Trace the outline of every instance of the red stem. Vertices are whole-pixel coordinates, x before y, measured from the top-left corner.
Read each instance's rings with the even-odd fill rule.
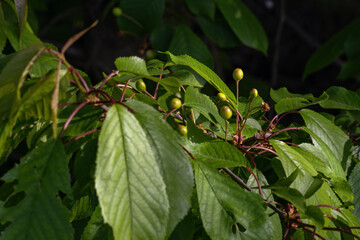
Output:
[[[317,205],[317,207],[327,207],[335,210],[341,213],[341,210],[340,209],[330,205]]]
[[[70,71],[75,73],[82,83],[86,91],[89,92],[89,88],[85,80],[84,79],[76,69],[72,67],[70,67],[69,70]]]
[[[256,181],[258,186],[260,195],[263,200],[263,194],[261,186],[259,181],[257,177],[253,171],[247,166],[242,166],[244,167],[252,174]]]
[[[120,99],[120,103],[122,103],[124,98],[125,93],[129,82],[131,80],[127,80],[122,92],[121,98]]]
[[[116,74],[120,73],[119,72],[117,69],[115,72],[110,73],[102,83],[99,88],[101,91],[102,88],[109,79]]]
[[[72,119],[80,109],[90,102],[87,98],[85,101],[80,104],[80,105],[75,108],[75,109],[68,118],[63,127],[59,135],[60,138],[68,126]]]
[[[290,130],[302,130],[302,128],[300,127],[288,127],[290,128],[285,128],[278,131],[270,135],[267,139],[273,138],[272,137],[277,135],[282,132]]]
[[[79,139],[88,135],[101,129],[101,127],[99,127],[94,129],[93,129],[86,132],[80,135],[75,137],[69,141],[64,144],[64,146],[65,146]]]

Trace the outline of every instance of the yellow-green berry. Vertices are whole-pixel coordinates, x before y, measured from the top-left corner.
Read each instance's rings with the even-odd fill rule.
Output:
[[[177,109],[181,107],[182,103],[180,99],[178,98],[174,98],[172,99],[171,100],[169,106],[171,109]]]
[[[182,136],[186,135],[188,132],[188,130],[186,126],[182,125],[178,125],[177,130]]]
[[[114,16],[121,16],[122,14],[122,9],[118,7],[114,7],[116,8],[113,8],[112,12]]]
[[[250,92],[250,96],[256,98],[258,96],[258,92],[257,89],[253,88]]]
[[[156,56],[156,52],[153,50],[150,49],[146,51],[145,55],[145,59],[148,61],[154,59]]]
[[[220,93],[220,91],[217,95],[217,98],[221,101],[226,101],[227,99],[225,94],[224,93]]]
[[[234,80],[239,81],[243,78],[244,75],[242,69],[238,68],[236,68],[233,72],[233,76]]]
[[[136,83],[136,87],[139,91],[144,92],[146,89],[146,85],[144,81],[142,80],[138,80]]]
[[[231,118],[232,116],[232,110],[227,106],[222,106],[220,110],[220,114],[222,118],[226,119],[226,120]]]

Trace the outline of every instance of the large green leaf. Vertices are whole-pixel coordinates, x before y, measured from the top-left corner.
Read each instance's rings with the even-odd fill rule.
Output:
[[[214,168],[230,167],[243,166],[249,166],[249,163],[242,153],[235,147],[225,142],[221,141],[214,141],[210,142],[206,142],[197,144],[189,144],[186,149],[189,150],[195,159],[202,162],[208,166]]]
[[[214,0],[225,18],[234,32],[241,41],[246,45],[250,47],[258,50],[262,52],[267,55],[268,46],[268,42],[266,34],[262,26],[259,21],[256,17],[241,1],[237,0]]]
[[[279,189],[274,189],[273,192],[276,195],[292,203],[299,211],[304,212],[306,211],[306,205],[304,196],[296,189],[292,188],[283,188]]]
[[[112,240],[114,239],[111,227],[109,225],[105,224],[104,223],[103,218],[101,214],[101,210],[99,206],[97,206],[92,215],[82,234],[81,239],[82,240]]]
[[[360,163],[358,163],[351,173],[349,180],[350,185],[351,185],[354,196],[354,202],[355,208],[353,212],[357,219],[360,221]]]
[[[112,227],[115,239],[164,239],[166,232],[166,228],[169,218],[169,203],[166,192],[166,187],[162,177],[150,144],[147,140],[147,136],[140,124],[133,114],[123,106],[119,105],[114,105],[108,112],[100,133],[95,175],[95,185],[105,223],[107,223]]]
[[[184,105],[193,108],[196,110],[210,121],[218,126],[220,130],[225,131],[225,120],[220,115],[218,110],[216,106],[213,102],[207,95],[201,94],[198,90],[198,89],[192,87],[188,87],[185,96]],[[229,132],[233,131],[232,130],[229,125],[228,128],[228,132]]]
[[[220,92],[224,93],[227,97],[233,106],[236,106],[236,99],[233,93],[232,92],[224,82],[209,68],[191,57],[187,55],[176,56],[171,53],[167,51],[166,54],[168,54],[173,62],[176,64],[183,65],[190,67]]]
[[[268,239],[272,237],[273,233],[264,228],[268,220],[262,200],[257,194],[251,192],[247,192],[229,178],[219,173],[218,170],[210,168],[200,162],[195,162],[195,175],[201,218],[205,229],[212,239]]]
[[[166,191],[168,196],[170,208],[169,209],[169,221],[167,227],[167,237],[172,232],[176,225],[186,214],[190,206],[190,197],[192,192],[193,182],[193,171],[189,160],[185,152],[181,147],[182,143],[182,139],[177,132],[170,127],[167,123],[162,120],[163,115],[150,106],[137,101],[131,101],[126,104],[135,111],[134,115],[145,132],[147,141],[150,143],[151,149],[159,167],[161,174],[166,185]]]
[[[283,87],[276,90],[272,89],[270,89],[270,95],[273,101],[278,102],[283,99],[286,98],[300,98],[305,99],[309,101],[314,101],[315,99],[315,97],[311,94],[299,94],[291,93],[284,87]]]
[[[15,239],[19,240],[24,239],[42,239],[46,240],[53,239],[73,239],[73,231],[68,220],[68,213],[66,209],[62,204],[58,195],[60,191],[67,194],[71,194],[70,181],[70,177],[67,165],[66,156],[60,141],[51,140],[40,145],[28,154],[22,159],[20,164],[15,167],[3,176],[2,180],[8,183],[17,180],[15,187],[15,191],[12,196],[17,194],[24,193],[24,198],[14,206],[6,207],[7,203],[0,205],[0,218],[1,223],[12,222],[2,234],[0,238],[8,240]],[[11,196],[8,201],[11,205]]]
[[[128,17],[123,17],[121,16],[118,20],[119,28],[126,31],[134,31],[134,28],[139,30],[135,31],[137,32],[142,31],[151,32],[152,29],[159,25],[165,10],[165,0],[154,0],[150,1],[146,0],[123,0],[119,3],[122,10]],[[139,23],[141,26],[140,28]]]
[[[187,6],[193,14],[207,17],[211,19],[213,19],[215,14],[215,4],[213,0],[187,0],[185,1]]]
[[[172,81],[166,81],[166,80],[150,76],[150,75],[147,69],[146,64],[144,60],[138,57],[120,57],[115,60],[115,65],[120,72],[122,72],[129,73],[134,75],[134,80],[136,76],[137,76],[141,78],[146,78],[156,82],[158,82],[168,91],[173,92],[177,92],[179,91],[180,83],[176,80],[178,79],[172,79]]]
[[[237,37],[232,31],[225,19],[219,14],[216,14],[214,20],[211,20],[205,17],[201,16],[197,16],[197,21],[200,27],[205,34],[220,47],[225,48],[233,47],[238,46],[240,42]]]
[[[291,185],[292,188],[296,188],[299,191],[304,195],[308,188],[308,184],[311,184],[313,177],[317,175],[317,172],[307,160],[298,152],[292,147],[287,145],[283,142],[278,140],[270,140],[270,142],[274,148],[281,162],[287,177],[290,176],[298,167],[300,171],[297,178]]]
[[[328,65],[340,56],[344,51],[344,43],[350,33],[359,29],[360,23],[360,17],[351,23],[333,36],[314,53],[307,62],[304,70],[303,79],[305,79],[308,75],[321,69]]]
[[[169,51],[177,55],[183,54],[187,54],[191,56],[209,67],[213,67],[213,58],[210,52],[204,42],[196,35],[185,25],[179,25],[176,29],[169,47]]]
[[[2,52],[7,40],[7,37],[6,24],[2,7],[2,3],[0,1],[0,53]]]
[[[346,109],[347,110],[360,110],[360,96],[354,92],[346,89],[342,87],[332,86],[325,93],[329,96],[327,100],[320,102],[320,106],[324,108]]]
[[[310,129],[313,134],[311,134],[313,141],[314,145],[321,149],[326,153],[328,148],[333,153],[335,157],[337,162],[333,161],[328,160],[330,165],[335,173],[339,177],[344,178],[344,172],[339,169],[340,162],[345,170],[347,160],[350,154],[350,150],[352,145],[348,137],[340,128],[336,126],[329,120],[320,114],[308,109],[304,109],[299,112],[303,118],[308,129]],[[322,147],[320,141],[324,143]],[[318,137],[319,141],[316,138]]]
[[[16,122],[17,112],[15,111],[18,107],[19,102],[21,97],[20,90],[31,67],[44,49],[44,45],[37,45],[25,49],[15,54],[11,59],[6,65],[2,71],[0,75],[0,125],[5,126],[3,131],[0,132],[0,156],[3,150],[3,146],[7,138],[11,133],[11,129]]]
[[[275,106],[275,109],[278,114],[280,114],[291,111],[296,110],[309,106],[314,105],[320,103],[320,104],[328,99],[328,95],[325,93],[324,93],[317,99],[312,101],[312,102],[304,98],[298,97],[288,98],[284,98],[278,101]]]

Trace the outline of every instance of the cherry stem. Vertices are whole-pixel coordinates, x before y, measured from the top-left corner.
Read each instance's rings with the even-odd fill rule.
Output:
[[[80,104],[80,105],[75,108],[75,109],[68,118],[65,123],[59,135],[59,137],[61,137],[68,126],[72,119],[80,109],[90,102],[87,98],[85,101]]]
[[[119,73],[119,71],[117,70],[109,74],[106,78],[102,83],[99,88],[101,90],[108,80],[113,76]]]
[[[165,115],[165,119],[166,118],[173,113],[179,109],[173,109]]]
[[[259,189],[259,191],[261,198],[263,198],[263,194],[261,186],[259,181],[257,177],[253,171],[247,166],[242,166],[244,167],[252,174],[256,181]]]
[[[86,132],[80,135],[75,137],[69,141],[64,144],[64,146],[65,146],[79,139],[88,135],[101,129],[101,127],[99,127],[94,129],[93,129]]]
[[[270,152],[277,156],[277,153],[274,151],[270,149],[264,147],[253,145],[255,146],[243,146],[243,148],[249,148],[260,149],[264,150],[268,152]]]
[[[313,240],[315,235],[316,236],[321,239],[323,240],[327,240],[325,238],[318,234],[313,230],[311,230],[307,227],[304,227],[303,229],[313,234]]]
[[[75,74],[80,80],[86,91],[87,92],[89,92],[89,88],[86,82],[79,72],[74,68],[72,67],[70,67],[69,70],[70,71],[74,73],[75,73]]]
[[[127,80],[123,89],[122,94],[120,99],[120,103],[122,103],[124,98],[125,94],[128,84],[130,81],[131,80]]]
[[[290,130],[302,130],[302,128],[300,127],[288,127],[290,128],[285,128],[278,131],[270,135],[267,139],[269,139],[277,135],[282,132]]]
[[[237,127],[236,132],[240,131],[239,130],[239,121],[238,106],[239,90],[239,82],[241,81],[237,80],[236,83],[236,94],[237,92],[236,99],[236,114],[237,112],[236,121],[236,129]]]
[[[340,209],[330,205],[317,205],[317,207],[327,207],[335,210],[341,213],[341,210]]]
[[[323,230],[336,231],[342,232],[351,236],[352,236],[357,239],[360,239],[360,237],[350,232],[345,230],[345,228],[335,228],[327,227],[323,227]],[[353,227],[350,229],[360,229],[360,227]]]

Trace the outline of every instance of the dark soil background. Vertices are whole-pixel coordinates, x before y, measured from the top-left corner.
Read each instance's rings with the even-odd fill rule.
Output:
[[[345,58],[339,59],[324,69],[311,75],[303,81],[302,76],[306,62],[313,53],[334,34],[360,15],[360,0],[322,0],[300,1],[272,0],[242,0],[258,18],[262,24],[268,37],[269,43],[268,56],[242,45],[228,49],[221,49],[206,38],[199,28],[194,27],[193,31],[205,41],[214,56],[215,70],[229,85],[234,84],[231,77],[232,71],[235,67],[243,67],[248,82],[243,84],[244,88],[243,93],[254,87],[258,87],[260,95],[268,100],[269,88],[287,87],[291,92],[302,93],[312,93],[317,97],[329,87],[333,85],[343,86],[355,91],[360,85],[359,79],[338,80],[337,75]],[[148,36],[125,36],[117,26],[115,16],[112,15],[111,10],[105,10],[110,1],[98,0],[77,1],[67,0],[62,1],[48,0],[29,0],[30,10],[30,22],[40,38],[45,42],[49,42],[60,48],[68,38],[85,28],[99,18],[99,24],[68,50],[67,57],[73,65],[89,74],[94,84],[102,79],[102,72],[109,73],[115,68],[113,62],[117,57],[136,55],[142,57],[144,52],[147,48]],[[167,0],[166,5],[178,6],[176,9],[186,16],[191,18],[191,13],[187,10],[183,1]],[[165,16],[172,15],[166,8]]]

